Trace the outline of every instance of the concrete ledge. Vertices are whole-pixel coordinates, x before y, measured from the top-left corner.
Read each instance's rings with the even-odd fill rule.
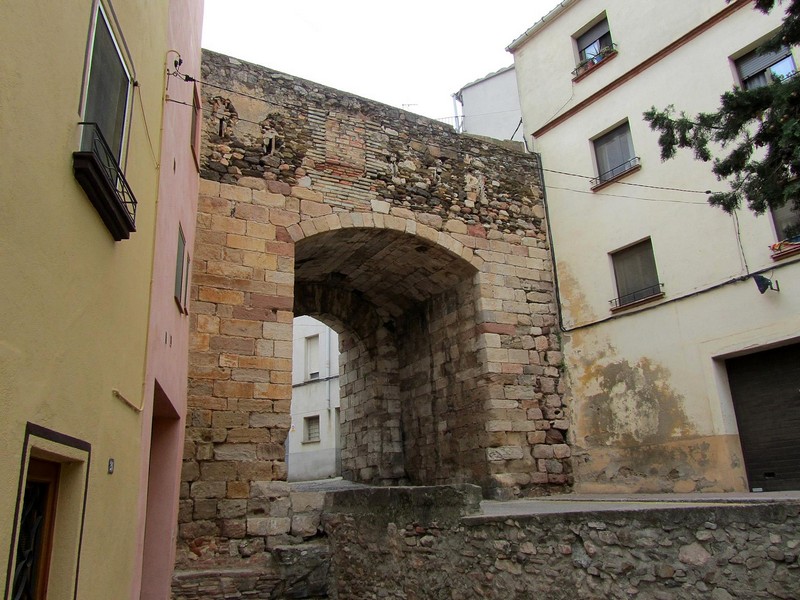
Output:
[[[380,487],[336,491],[327,493],[323,510],[324,515],[345,514],[358,518],[360,522],[385,524],[391,522],[435,521],[443,526],[457,523],[464,516],[479,513],[482,496],[481,487],[469,484],[441,486],[414,486]],[[362,518],[369,516],[368,520]]]

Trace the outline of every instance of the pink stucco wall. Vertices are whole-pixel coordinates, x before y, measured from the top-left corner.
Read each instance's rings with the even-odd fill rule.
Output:
[[[189,317],[179,309],[174,297],[179,226],[183,232],[190,258],[194,244],[199,175],[191,147],[193,83],[166,75],[160,157],[160,172],[155,245],[144,392],[145,406],[142,416],[142,445],[139,508],[138,567],[131,591],[131,599],[163,600],[168,597],[174,557],[181,461],[185,425],[188,360]],[[172,49],[165,57],[165,69],[173,71],[175,58],[182,57],[181,72],[200,78],[200,52],[203,0],[171,0],[169,7],[169,32],[168,47]]]

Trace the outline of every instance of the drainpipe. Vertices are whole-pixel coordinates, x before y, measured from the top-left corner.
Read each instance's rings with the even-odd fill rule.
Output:
[[[561,332],[566,332],[570,331],[563,326],[560,294],[556,259],[549,212],[544,173],[541,154],[536,152],[532,153],[537,157],[539,176],[542,190],[543,206],[544,204],[549,251],[551,259],[557,313],[558,327]]]

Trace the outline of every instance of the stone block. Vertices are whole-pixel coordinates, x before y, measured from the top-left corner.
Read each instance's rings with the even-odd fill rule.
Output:
[[[291,497],[292,509],[295,513],[301,513],[315,511],[321,511],[324,503],[325,494],[320,492],[292,492],[290,496]]]
[[[219,194],[222,198],[242,202],[250,202],[252,199],[252,191],[250,188],[227,184],[221,184]]]
[[[223,481],[196,481],[191,484],[191,497],[195,499],[214,498],[224,498],[226,494],[226,483]]]
[[[226,497],[232,499],[247,499],[250,495],[250,484],[246,481],[227,481],[227,490]]]
[[[263,427],[270,428],[279,428],[288,429],[291,425],[291,419],[290,415],[281,413],[280,414],[272,413],[252,413],[250,416],[250,426],[257,428]]]
[[[523,458],[524,454],[522,448],[510,446],[487,448],[486,451],[486,460],[493,461],[518,460]]]
[[[240,291],[215,288],[203,286],[199,288],[199,300],[220,304],[239,305],[243,304],[244,298],[244,293]]]
[[[284,481],[253,481],[251,485],[251,498],[261,498],[272,499],[285,497],[289,497],[291,490],[290,485]]]
[[[245,516],[247,507],[247,500],[243,499],[238,499],[234,500],[220,500],[217,506],[218,514],[219,517],[225,519],[231,519],[243,517]]]
[[[193,504],[193,511],[192,516],[194,520],[212,520],[216,517],[218,501],[215,499],[196,499]]]
[[[307,538],[315,536],[317,533],[320,522],[320,512],[310,512],[308,513],[295,513],[291,519],[291,534],[300,537]]]
[[[256,444],[221,444],[214,447],[214,454],[215,460],[222,461],[251,461],[257,459],[256,448]]]

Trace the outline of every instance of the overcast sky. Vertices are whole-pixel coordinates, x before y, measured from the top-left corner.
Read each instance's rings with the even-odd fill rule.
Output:
[[[371,0],[205,0],[203,47],[434,118],[447,117],[454,115],[452,95],[467,83],[513,63],[512,56],[504,50],[516,38],[558,4],[558,0],[498,0],[479,2],[443,0],[406,0],[397,3]]]

